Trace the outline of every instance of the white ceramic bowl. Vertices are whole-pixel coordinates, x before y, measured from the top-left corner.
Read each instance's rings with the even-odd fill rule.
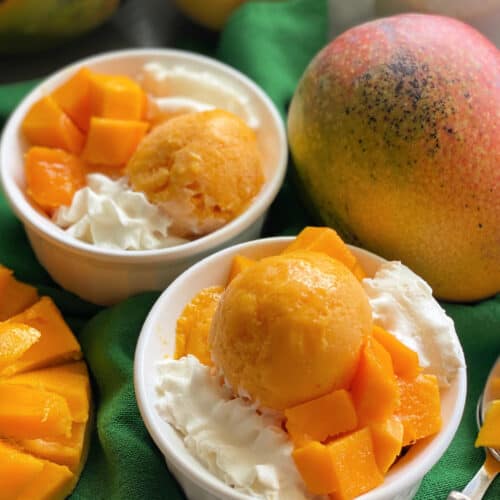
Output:
[[[156,363],[175,352],[175,331],[176,321],[185,306],[200,289],[210,286],[226,284],[233,256],[239,254],[252,258],[259,258],[279,253],[293,238],[282,237],[257,240],[228,248],[203,260],[179,276],[161,295],[150,312],[141,331],[135,355],[134,380],[136,395],[140,411],[148,431],[164,456],[168,467],[177,479],[190,500],[249,500],[248,496],[235,491],[211,474],[187,451],[179,434],[161,418],[155,408],[156,400],[155,386],[157,377]],[[359,497],[364,500],[405,500],[414,497],[423,477],[445,452],[455,434],[463,413],[466,393],[466,372],[464,368],[459,371],[452,385],[441,393],[443,426],[441,431],[433,437],[419,442],[390,470],[381,486]],[[373,275],[384,260],[368,251],[350,247],[369,276]]]
[[[9,204],[24,226],[36,256],[55,281],[64,288],[87,300],[101,304],[112,304],[138,292],[149,290],[161,290],[185,269],[207,255],[224,247],[257,238],[260,234],[265,215],[282,184],[287,164],[287,145],[284,124],[272,102],[258,86],[242,74],[228,66],[206,57],[186,52],[167,49],[139,49],[113,52],[85,59],[63,69],[42,82],[20,103],[5,126],[0,145],[0,179]],[[217,231],[186,244],[158,250],[138,251],[104,250],[68,237],[66,233],[33,207],[25,195],[25,182],[23,156],[28,146],[20,131],[22,120],[33,103],[65,81],[83,65],[98,72],[136,76],[145,63],[155,61],[168,65],[181,65],[189,70],[210,73],[245,95],[260,124],[257,134],[258,143],[263,155],[266,180],[264,186],[248,208],[238,217]]]

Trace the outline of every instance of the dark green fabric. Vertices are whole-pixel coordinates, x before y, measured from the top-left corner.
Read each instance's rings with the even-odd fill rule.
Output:
[[[174,500],[183,498],[181,491],[166,470],[162,457],[149,438],[140,418],[134,397],[132,373],[135,345],[142,323],[159,293],[142,294],[106,310],[85,302],[58,288],[35,259],[22,228],[0,195],[0,261],[13,269],[19,278],[38,286],[41,292],[52,296],[79,337],[92,373],[96,423],[87,464],[72,499],[163,499]],[[286,2],[253,2],[245,5],[237,11],[222,34],[217,54],[219,58],[244,72],[260,84],[276,103],[283,117],[298,79],[311,57],[326,43],[327,17],[325,0],[293,0]],[[458,433],[444,457],[426,477],[417,498],[421,500],[444,499],[450,489],[462,487],[473,475],[483,460],[483,451],[474,449],[473,442],[477,431],[474,416],[475,405],[490,366],[500,351],[500,296],[475,305],[444,305],[448,313],[453,317],[464,348],[469,369],[469,388],[466,411]],[[307,223],[307,217],[297,198],[293,185],[288,177],[265,224],[265,234],[294,234]],[[0,87],[0,118],[6,118],[22,96],[32,87],[33,81]],[[500,498],[500,481],[490,489],[486,499]]]

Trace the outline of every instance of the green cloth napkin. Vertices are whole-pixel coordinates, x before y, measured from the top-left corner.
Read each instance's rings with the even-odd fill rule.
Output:
[[[72,499],[148,500],[163,499],[174,500],[185,498],[166,468],[161,455],[150,439],[142,423],[134,397],[133,382],[133,359],[136,341],[144,319],[159,294],[152,292],[133,297],[114,307],[105,309],[85,302],[58,287],[38,263],[30,248],[23,229],[0,194],[0,226],[3,236],[0,240],[0,262],[15,270],[17,277],[39,287],[40,291],[53,297],[81,342],[93,379],[96,424],[87,463]],[[327,23],[326,0],[291,0],[287,2],[251,2],[238,9],[221,35],[217,57],[247,74],[266,90],[285,118],[287,106],[299,77],[314,54],[326,43]],[[459,430],[452,444],[442,459],[425,478],[417,497],[421,500],[445,499],[451,489],[463,487],[481,465],[484,454],[472,446],[477,432],[474,415],[476,403],[489,369],[500,350],[500,296],[474,305],[442,304],[455,322],[467,358],[469,387],[466,410]],[[309,221],[299,202],[291,182],[288,177],[271,210],[265,226],[265,235],[295,234]],[[5,118],[21,98],[32,86],[34,82],[24,82],[19,84],[0,87],[0,117]],[[500,498],[500,482],[496,482],[485,498]]]

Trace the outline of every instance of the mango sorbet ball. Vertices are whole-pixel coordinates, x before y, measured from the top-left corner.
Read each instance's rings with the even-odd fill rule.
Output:
[[[133,189],[144,192],[151,202],[162,205],[172,220],[171,232],[180,236],[189,237],[201,236],[217,229],[239,215],[260,190],[264,180],[261,156],[254,131],[242,120],[234,114],[220,110],[177,115],[158,126],[142,140],[126,167],[126,171]]]
[[[372,328],[371,309],[366,295],[359,282],[344,264],[324,254],[307,251],[298,251],[262,259],[238,275],[228,286],[220,301],[212,323],[209,339],[213,362],[222,371],[234,390],[246,393],[263,407],[281,410],[320,396],[330,391],[348,387],[355,372],[362,344]]]

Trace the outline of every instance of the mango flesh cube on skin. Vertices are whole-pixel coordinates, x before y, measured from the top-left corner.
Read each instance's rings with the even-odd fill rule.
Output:
[[[196,356],[200,362],[206,365],[212,365],[208,340],[212,320],[224,288],[220,286],[216,286],[203,289],[187,304],[178,319],[176,325],[176,350],[175,357],[176,359],[189,354]]]
[[[33,304],[38,300],[38,293],[36,288],[16,280],[12,274],[13,272],[0,264],[0,321],[3,321],[21,312]]]
[[[50,439],[30,439],[18,440],[17,444],[27,452],[37,457],[51,461],[60,465],[66,466],[73,472],[78,472],[82,466],[82,457],[86,450],[89,433],[84,423],[73,423],[70,437],[62,437]]]
[[[70,437],[72,423],[70,411],[64,398],[54,393],[24,386],[13,385],[8,382],[0,382],[0,402],[0,437],[17,439],[32,438],[49,438],[61,436]]]
[[[119,75],[107,75],[93,74],[90,79],[90,98],[93,116],[123,120],[141,120],[144,116],[147,102],[145,93],[138,84],[128,77]]]
[[[84,361],[79,362],[70,363],[35,371],[20,374],[8,379],[9,384],[29,386],[34,388],[38,388],[58,394],[66,399],[69,408],[73,422],[85,423],[89,417],[90,387],[87,370]]]
[[[45,461],[42,472],[35,476],[31,482],[21,492],[15,500],[61,500],[67,497],[74,487],[76,479],[75,475],[66,467]]]
[[[328,448],[324,445],[317,441],[311,441],[304,446],[296,449],[292,452],[292,456],[299,472],[307,487],[308,491],[316,495],[323,495],[332,492],[336,487],[335,474],[333,458]]]
[[[92,164],[120,167],[126,164],[132,155],[149,128],[149,123],[141,121],[123,120],[104,118],[92,117],[86,143],[81,157],[86,161]]]
[[[38,341],[41,335],[38,330],[22,323],[0,323],[0,371],[10,364],[14,363],[18,359],[35,343]]]
[[[400,419],[404,429],[403,442],[403,446],[411,444],[420,439],[427,437],[436,433],[440,430],[442,425],[439,388],[437,378],[432,375],[426,375],[420,374],[415,380],[409,381],[405,379],[399,378],[397,380],[400,391],[400,402],[395,412]]]
[[[246,269],[255,263],[254,260],[241,255],[237,255],[233,257],[228,279],[228,284],[239,274]]]
[[[369,336],[361,353],[357,371],[353,379],[351,387],[351,393],[360,425],[364,425],[389,418],[394,412],[399,400],[399,388],[393,370],[391,357],[381,344],[376,341],[373,337]]]
[[[78,155],[82,150],[85,140],[84,136],[71,120],[58,105],[52,96],[45,96],[36,102],[27,113],[22,124],[22,130],[25,136],[32,145],[49,147],[50,148],[58,148]]]
[[[56,89],[52,94],[53,99],[70,118],[75,123],[79,129],[85,132],[88,130],[91,113],[90,88],[91,71],[86,68],[82,68],[68,80]]]
[[[287,430],[291,436],[294,442],[300,442],[302,436],[318,441],[323,441],[338,434],[354,430],[357,426],[358,422],[353,402],[349,393],[345,390],[337,390],[326,395],[285,410],[286,424]]]
[[[285,253],[297,250],[306,250],[320,252],[324,253],[340,261],[350,269],[359,280],[363,279],[366,275],[357,260],[348,247],[333,229],[324,227],[315,227],[309,226],[302,230],[292,243],[282,252]]]
[[[369,426],[371,433],[375,459],[382,474],[386,473],[394,462],[401,451],[402,447],[404,429],[402,424],[398,417],[393,416],[382,422],[375,422]]]
[[[20,451],[12,446],[1,440],[0,441],[0,500],[9,500],[17,498],[20,492],[32,482],[35,477],[41,473],[44,467],[44,463],[38,459]]]
[[[41,335],[40,339],[15,362],[4,369],[1,374],[7,376],[67,361],[79,360],[82,356],[81,348],[53,301],[48,297],[42,297],[39,301],[22,313],[7,320],[13,323],[24,323],[40,331]]]
[[[399,341],[396,337],[379,326],[375,325],[372,332],[373,336],[390,354],[393,366],[394,373],[398,376],[412,380],[417,377],[421,370],[419,363],[418,354]]]
[[[482,446],[500,449],[500,400],[496,400],[491,402],[486,412],[484,422],[481,428],[475,443],[476,447]]]

